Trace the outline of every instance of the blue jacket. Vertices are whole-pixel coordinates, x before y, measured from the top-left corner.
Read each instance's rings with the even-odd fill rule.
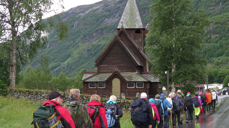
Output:
[[[160,99],[155,99],[156,102],[157,100],[161,102],[161,107],[163,112],[162,117],[164,117],[165,111],[164,113],[164,108],[162,102],[162,100]]]
[[[171,108],[172,106],[168,100],[164,97],[161,97],[161,101],[163,101],[163,105],[166,107],[165,110],[164,115],[168,115],[167,107]]]

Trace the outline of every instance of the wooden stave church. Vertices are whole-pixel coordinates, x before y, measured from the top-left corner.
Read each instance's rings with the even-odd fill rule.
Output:
[[[142,20],[137,6],[136,0],[128,0],[125,8],[117,28],[116,34],[115,36],[100,55],[96,60],[94,65],[98,68],[97,72],[85,72],[85,73],[82,79],[84,85],[83,90],[84,94],[98,94],[101,96],[108,97],[113,94],[119,98],[123,92],[126,98],[132,98],[136,96],[136,93],[146,92],[148,94],[148,98],[153,97],[157,94],[162,92],[161,91],[159,79],[152,76],[149,67],[149,63],[153,64],[147,55],[146,55],[144,50],[145,42],[145,38],[148,32],[143,26]]]

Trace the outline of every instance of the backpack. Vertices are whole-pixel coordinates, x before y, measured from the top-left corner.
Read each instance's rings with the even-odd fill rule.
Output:
[[[191,97],[185,97],[185,106],[188,108],[192,108],[193,106],[193,102]]]
[[[115,116],[117,112],[117,107],[115,105],[111,104],[107,104],[105,107],[107,121],[108,127],[111,127],[115,125]]]
[[[133,124],[138,125],[140,125],[148,121],[147,104],[146,106],[147,102],[144,100],[138,99],[140,100],[137,100],[132,103],[131,104],[131,111],[130,109],[131,115],[131,119],[133,123]]]
[[[175,98],[172,98],[173,109],[171,110],[175,111],[178,111],[179,109],[179,101],[178,97],[173,97]]]
[[[201,102],[204,103],[206,99],[206,95],[204,94],[202,94],[201,97]]]
[[[158,110],[159,116],[161,118],[162,118],[163,112],[161,105],[161,101],[157,100],[155,100],[155,104]]]
[[[87,105],[87,109],[90,117],[93,123],[94,126],[95,122],[96,116],[97,118],[99,115],[99,118],[101,124],[101,128],[105,128],[105,127],[104,123],[101,123],[101,119],[102,121],[101,116],[100,117],[99,114],[99,112],[100,106],[95,105],[97,106],[93,106]]]
[[[59,105],[46,105],[44,106],[39,106],[37,110],[33,113],[33,122],[30,124],[34,124],[34,128],[64,128],[64,127],[61,122],[59,117],[61,115],[56,111],[55,107]]]
[[[212,100],[215,100],[216,98],[216,92],[214,91],[212,91]]]
[[[193,98],[195,107],[199,107],[200,103],[199,104],[198,98]]]

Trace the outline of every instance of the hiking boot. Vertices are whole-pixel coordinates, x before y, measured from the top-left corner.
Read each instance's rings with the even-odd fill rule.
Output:
[[[197,119],[199,119],[199,116],[197,116]]]
[[[186,120],[186,122],[187,124],[189,120]]]

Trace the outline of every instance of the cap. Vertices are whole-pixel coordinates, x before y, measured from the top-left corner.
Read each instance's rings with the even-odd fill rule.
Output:
[[[195,92],[195,96],[198,96],[200,94],[196,93]]]
[[[164,93],[161,93],[160,97],[164,97]]]
[[[202,92],[205,93],[205,91]]]
[[[202,92],[200,92],[199,95],[202,95]]]
[[[180,88],[178,91],[177,89],[177,93],[181,93],[181,92]]]
[[[64,95],[62,95],[58,92],[54,91],[52,91],[49,96],[49,100],[55,99],[56,98],[60,96],[60,97],[64,97]]]
[[[152,97],[151,99],[150,97],[149,102],[154,103],[154,99]]]
[[[191,93],[190,92],[186,93],[191,95]]]
[[[147,98],[147,95],[144,91],[142,94],[141,92],[140,98]]]

